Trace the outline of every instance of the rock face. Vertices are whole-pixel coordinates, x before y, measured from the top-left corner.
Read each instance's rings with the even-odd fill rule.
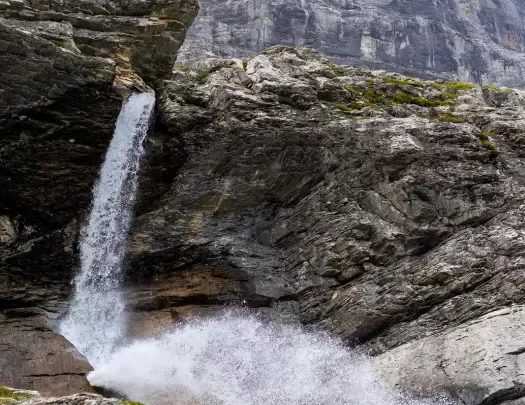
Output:
[[[61,397],[36,397],[25,400],[26,401],[17,402],[17,404],[30,405],[122,405],[123,402],[114,398],[105,398],[96,394],[77,394]]]
[[[113,2],[109,1],[11,1],[0,1],[0,324],[0,384],[38,390],[45,394],[63,395],[89,389],[85,375],[91,368],[65,339],[53,332],[57,318],[62,312],[70,291],[72,278],[78,263],[76,258],[78,231],[91,199],[91,190],[113,132],[114,124],[124,98],[133,88],[146,89],[145,81],[152,86],[171,71],[176,52],[197,10],[196,1]]]
[[[457,83],[425,82],[358,69],[336,67],[310,49],[277,47],[244,62],[240,60],[208,60],[176,72],[160,96],[156,131],[166,150],[176,153],[176,163],[164,166],[177,174],[170,188],[137,217],[131,241],[128,285],[130,302],[134,310],[133,334],[144,335],[191,314],[209,314],[231,304],[244,305],[276,318],[329,330],[351,343],[360,343],[377,356],[377,366],[393,384],[426,393],[444,390],[470,404],[491,404],[522,396],[519,342],[510,337],[519,335],[511,315],[485,316],[523,302],[525,237],[523,136],[525,126],[524,93]],[[466,366],[471,376],[484,375],[473,384],[466,371],[446,378],[432,373],[443,358],[454,371]],[[498,339],[502,347],[492,349],[493,359],[475,363],[480,351]],[[444,349],[466,334],[475,334],[465,344],[466,354]],[[415,357],[421,365],[401,372],[396,366],[410,367]],[[498,368],[505,367],[506,382],[500,380]],[[490,334],[478,333],[486,324]]]
[[[506,399],[525,397],[525,387],[524,372],[525,368],[523,338],[525,331],[525,312],[523,306],[516,306],[493,312],[444,333],[418,340],[398,347],[376,358],[375,363],[391,385],[405,386],[409,385],[414,389],[424,392],[437,391],[454,387],[457,394],[464,403],[498,403]]]
[[[182,50],[182,59],[193,60],[208,57],[245,57],[273,45],[310,45],[335,62],[353,65],[357,64],[426,77],[434,74],[457,77],[462,80],[516,86],[525,86],[525,4],[520,0],[483,0],[479,1],[461,0],[397,0],[393,1],[377,0],[288,0],[268,1],[232,0],[226,8],[221,0],[202,0],[200,13]]]

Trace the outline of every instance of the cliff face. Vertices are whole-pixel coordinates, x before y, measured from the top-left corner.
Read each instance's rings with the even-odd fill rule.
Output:
[[[66,340],[53,332],[54,322],[66,303],[77,264],[76,256],[78,230],[90,203],[92,188],[111,137],[123,99],[134,88],[146,88],[144,81],[153,86],[170,71],[186,28],[196,14],[196,2],[127,2],[123,4],[111,2],[71,1],[62,2],[46,1],[27,2],[13,0],[0,2],[0,321],[0,384],[37,389],[44,394],[64,394],[90,389],[84,375],[91,368]]]
[[[455,83],[422,82],[385,74],[375,75],[367,70],[336,67],[309,49],[274,48],[243,63],[239,60],[214,60],[196,63],[189,71],[176,71],[160,97],[157,131],[163,130],[167,147],[180,150],[177,174],[169,191],[136,219],[130,251],[129,298],[134,308],[133,333],[145,335],[191,314],[214,313],[233,303],[250,307],[272,318],[329,329],[349,342],[360,342],[376,356],[375,364],[391,383],[424,393],[446,391],[470,404],[492,403],[523,396],[520,340],[515,338],[524,332],[523,307],[525,237],[523,207],[525,171],[522,148],[525,124],[524,93]]]
[[[365,69],[337,67],[308,48],[277,47],[247,60],[205,60],[169,74],[175,51],[197,9],[195,3],[116,3],[24,4],[11,0],[0,22],[0,288],[0,384],[40,390],[44,394],[63,394],[89,389],[83,374],[91,368],[67,341],[53,331],[55,321],[65,309],[78,262],[77,235],[89,206],[92,188],[124,97],[135,87],[155,86],[158,96],[157,116],[141,175],[140,197],[129,250],[125,291],[132,311],[131,335],[149,335],[188,316],[218,313],[227,305],[246,306],[268,317],[330,330],[350,343],[359,342],[373,353],[375,365],[389,383],[425,393],[445,391],[469,404],[495,404],[525,396],[520,338],[524,333],[525,182],[523,153],[525,121],[524,92],[446,82],[421,81]],[[490,4],[481,2],[456,14],[457,18]],[[403,2],[382,5],[402,15]]]
[[[525,4],[519,0],[483,0],[479,1],[461,0],[350,0],[294,0],[262,1],[234,0],[229,2],[226,8],[221,0],[202,0],[200,13],[181,52],[181,60],[193,60],[205,57],[243,57],[263,50],[272,45],[310,45],[335,62],[353,65],[357,64],[426,77],[433,75],[449,76],[474,82],[493,83],[510,86],[525,86]]]

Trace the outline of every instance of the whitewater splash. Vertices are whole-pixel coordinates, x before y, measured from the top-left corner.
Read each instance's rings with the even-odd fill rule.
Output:
[[[59,327],[60,333],[73,343],[95,368],[106,362],[115,346],[122,340],[126,332],[125,303],[120,293],[121,271],[137,186],[137,175],[143,150],[143,143],[147,135],[156,98],[153,93],[133,94],[123,106],[116,123],[115,131],[101,170],[99,179],[94,188],[92,207],[88,222],[82,232],[80,246],[81,270],[75,281],[75,293],[68,312]]]
[[[368,358],[362,354],[348,350],[339,341],[324,334],[311,334],[291,326],[266,324],[251,316],[229,314],[205,320],[194,320],[173,329],[154,339],[140,340],[120,349],[114,353],[108,363],[90,373],[87,378],[94,385],[110,389],[147,404],[210,405],[385,405],[448,404],[445,399],[411,400],[381,386]]]

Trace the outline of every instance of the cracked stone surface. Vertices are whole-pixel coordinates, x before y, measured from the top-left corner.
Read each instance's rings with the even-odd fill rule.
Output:
[[[310,49],[278,47],[247,60],[211,60],[196,62],[186,70],[176,71],[159,98],[157,128],[165,134],[165,146],[182,150],[173,184],[160,199],[136,219],[130,247],[129,298],[135,309],[135,329],[140,335],[190,315],[208,314],[237,302],[273,318],[329,330],[350,343],[359,343],[376,356],[385,356],[406,344],[420,344],[432,353],[432,336],[465,324],[497,310],[524,303],[525,228],[523,138],[525,125],[524,92],[492,88],[453,89],[453,84],[412,81],[404,77],[354,68],[337,68]],[[431,365],[415,380],[409,374],[398,383],[410,391],[427,378],[430,391],[445,390],[474,404],[510,400],[517,395],[498,379],[497,364],[483,363],[492,370],[465,394],[459,388],[466,375],[432,385]],[[472,353],[489,343],[482,334],[472,341]],[[396,374],[397,365],[382,361],[386,373]],[[372,106],[362,100],[370,93],[379,94]],[[426,101],[400,98],[400,92]],[[519,374],[519,368],[509,368],[509,375]],[[399,362],[412,359],[401,352]]]
[[[208,57],[234,57],[245,58],[274,45],[313,46],[322,54],[335,62],[352,65],[356,64],[419,76],[444,75],[477,82],[494,83],[510,86],[525,86],[525,3],[521,0],[399,0],[395,1],[375,0],[263,0],[255,2],[248,0],[230,0],[226,8],[222,0],[200,0],[201,10],[181,50],[180,60],[196,60]]]

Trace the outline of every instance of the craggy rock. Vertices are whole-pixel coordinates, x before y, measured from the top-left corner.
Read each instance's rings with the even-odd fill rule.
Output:
[[[181,51],[182,60],[196,60],[208,57],[246,57],[274,45],[314,46],[318,51],[335,62],[361,65],[425,77],[435,74],[452,76],[476,82],[491,82],[509,86],[525,86],[525,3],[521,0],[398,0],[394,1],[376,0],[267,0],[254,2],[250,0],[231,0],[225,8],[223,0],[200,0],[201,10]]]
[[[115,2],[109,1],[11,1],[0,1],[0,385],[36,389],[46,394],[65,395],[90,388],[84,375],[91,368],[65,339],[53,332],[57,318],[64,310],[78,264],[77,255],[78,232],[89,207],[92,189],[124,98],[132,91],[156,87],[160,80],[170,74],[178,49],[197,10],[196,1]],[[149,164],[152,174],[159,165],[154,161]]]
[[[16,403],[22,405],[122,405],[122,401],[114,398],[106,398],[96,394],[82,393],[84,394],[78,394],[61,397],[36,397],[25,400]]]
[[[156,131],[162,133],[165,148],[178,151],[173,185],[136,219],[131,242],[128,270],[128,297],[134,312],[132,333],[145,336],[188,315],[206,315],[232,304],[251,307],[269,317],[329,330],[351,343],[360,343],[378,358],[378,366],[390,381],[405,388],[433,392],[445,390],[471,404],[499,402],[524,395],[498,380],[498,368],[504,366],[511,382],[522,371],[513,363],[520,355],[501,356],[499,362],[469,363],[469,373],[484,374],[473,386],[467,376],[433,379],[433,365],[442,354],[434,353],[434,339],[446,340],[460,328],[483,321],[486,314],[524,302],[525,225],[523,144],[525,123],[524,92],[454,83],[419,81],[395,75],[333,65],[309,48],[275,47],[247,61],[235,60],[206,60],[176,71],[159,98]],[[494,337],[479,333],[464,347],[468,354],[447,358],[462,365],[499,335],[510,334],[510,321],[494,327]],[[415,357],[421,358],[421,367],[396,375],[398,364],[409,366]]]

